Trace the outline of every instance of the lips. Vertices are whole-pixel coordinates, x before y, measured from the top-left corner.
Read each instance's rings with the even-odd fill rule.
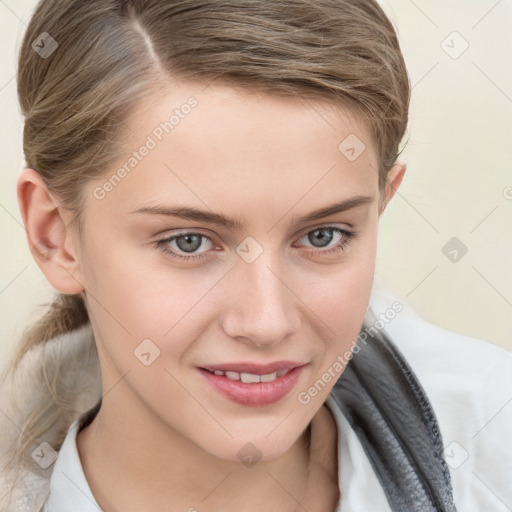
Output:
[[[287,361],[284,366],[291,366],[291,368],[282,369],[283,362],[272,363],[267,365],[241,364],[230,364],[220,365],[198,368],[200,374],[212,388],[228,399],[242,405],[249,406],[265,406],[277,402],[286,396],[295,387],[301,372],[309,365]],[[280,367],[282,368],[270,374],[253,374],[228,370],[224,372],[217,368],[249,368],[253,371],[264,372]],[[277,373],[285,372],[277,378]],[[267,378],[261,380],[262,376]]]

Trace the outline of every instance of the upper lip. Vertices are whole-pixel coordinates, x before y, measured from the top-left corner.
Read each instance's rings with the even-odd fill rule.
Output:
[[[277,361],[264,364],[260,364],[247,362],[221,363],[213,365],[202,366],[201,368],[211,371],[219,370],[224,371],[232,371],[240,373],[245,373],[261,375],[270,374],[282,370],[292,369],[296,367],[302,366],[307,363],[291,361]]]

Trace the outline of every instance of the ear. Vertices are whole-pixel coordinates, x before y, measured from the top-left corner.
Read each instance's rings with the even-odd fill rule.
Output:
[[[37,264],[52,286],[61,293],[74,294],[84,291],[79,272],[79,262],[76,256],[76,248],[73,244],[71,229],[67,227],[72,219],[71,213],[63,208],[57,199],[52,195],[43,179],[34,169],[26,168],[20,174],[17,185],[17,196],[30,250]]]
[[[384,197],[381,199],[379,207],[379,218],[389,203],[394,196],[400,185],[404,176],[406,169],[406,164],[401,162],[396,162],[395,164],[389,171],[386,178],[386,183],[384,193]]]

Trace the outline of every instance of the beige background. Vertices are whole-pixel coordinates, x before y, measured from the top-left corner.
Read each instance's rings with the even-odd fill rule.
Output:
[[[376,280],[409,300],[425,318],[446,328],[512,348],[512,0],[382,0],[383,4],[398,30],[413,87],[409,141],[402,157],[408,164],[408,171],[400,189],[381,220]],[[2,365],[26,325],[42,313],[41,304],[51,299],[53,291],[33,260],[28,249],[16,199],[16,180],[22,164],[22,122],[16,96],[16,54],[25,26],[36,3],[32,0],[0,0],[0,110],[2,114],[0,128],[1,165],[0,170],[0,354]],[[454,237],[466,246],[469,251],[455,263],[441,249]]]

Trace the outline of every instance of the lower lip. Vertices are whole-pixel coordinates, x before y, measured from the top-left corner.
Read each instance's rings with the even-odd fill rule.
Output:
[[[283,376],[278,378],[271,382],[261,383],[244,383],[240,381],[232,380],[224,376],[215,375],[206,370],[199,368],[200,372],[214,388],[224,396],[237,403],[242,405],[255,406],[265,406],[277,402],[288,394],[295,385],[301,372],[308,365],[304,365],[293,369]]]

